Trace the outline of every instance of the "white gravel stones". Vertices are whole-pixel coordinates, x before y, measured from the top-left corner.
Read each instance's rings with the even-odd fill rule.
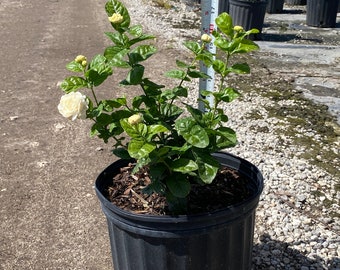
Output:
[[[257,165],[264,175],[265,181],[265,188],[257,212],[257,218],[255,235],[253,269],[283,269],[316,270],[321,269],[340,270],[340,219],[329,214],[339,212],[340,191],[335,189],[335,183],[340,181],[339,176],[332,175],[300,157],[306,150],[306,146],[301,146],[293,143],[292,138],[284,132],[286,121],[282,119],[269,117],[265,106],[275,103],[271,100],[253,93],[245,95],[240,99],[228,104],[225,109],[230,119],[229,125],[237,131],[239,143],[235,148],[229,150],[233,153],[247,159]],[[137,19],[151,32],[155,32],[171,42],[172,46],[180,47],[187,34],[186,29],[180,28],[195,23],[199,23],[196,13],[182,2],[170,1],[173,6],[171,10],[162,9],[152,6],[140,0],[128,1],[129,8],[133,13],[133,19]],[[316,145],[321,139],[314,129],[304,130],[302,126],[297,126],[295,136],[305,136],[314,137]],[[189,94],[188,103],[196,102],[198,85],[192,82],[192,89],[197,89]],[[248,115],[255,111],[261,116],[256,119],[249,119]],[[280,105],[291,106],[294,101],[279,101]],[[192,29],[191,36],[199,36],[199,29]],[[338,144],[330,146],[338,152]],[[322,163],[322,156],[316,156]]]

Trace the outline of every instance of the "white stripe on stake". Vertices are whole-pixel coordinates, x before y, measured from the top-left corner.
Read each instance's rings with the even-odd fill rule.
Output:
[[[202,34],[206,33],[207,34],[211,34],[216,27],[215,20],[218,15],[218,0],[201,0],[201,28]],[[201,61],[200,68],[201,72],[205,73],[211,77],[210,79],[200,79],[199,84],[199,88],[200,94],[202,90],[214,91],[214,77],[215,73],[212,67],[207,68]],[[212,42],[208,44],[208,51],[214,54],[216,53],[216,48],[212,41]],[[198,106],[201,111],[206,111],[204,103],[200,101]],[[210,105],[213,105],[213,98],[214,97],[210,96],[205,98],[208,100]],[[198,95],[202,98],[201,94]]]

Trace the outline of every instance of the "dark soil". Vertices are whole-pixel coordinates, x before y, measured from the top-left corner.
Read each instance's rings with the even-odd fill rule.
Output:
[[[191,190],[187,199],[187,214],[196,214],[206,212],[210,212],[228,207],[233,204],[236,204],[245,200],[251,196],[251,192],[247,187],[249,180],[241,175],[235,170],[225,167],[220,169],[215,180],[210,184],[202,185],[192,180]],[[135,164],[130,163],[128,166],[121,168],[120,173],[113,178],[113,183],[108,189],[108,199],[114,204],[120,208],[138,214],[163,215],[168,215],[172,214],[167,203],[164,195],[155,193],[149,194],[144,191],[145,187],[149,185],[151,181],[147,170],[141,170],[138,174],[134,175],[131,173]]]

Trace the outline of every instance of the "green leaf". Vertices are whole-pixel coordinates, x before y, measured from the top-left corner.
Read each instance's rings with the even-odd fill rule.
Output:
[[[73,61],[69,63],[66,66],[66,67],[69,71],[76,72],[83,72],[84,70],[84,68],[81,63],[80,63]]]
[[[130,54],[130,64],[133,65],[139,62],[143,61],[147,59],[151,56],[157,51],[155,46],[151,45],[140,45],[133,49]]]
[[[198,168],[197,164],[192,160],[185,158],[180,158],[178,159],[173,161],[168,164],[172,170],[176,172],[187,173],[197,170]]]
[[[112,74],[112,72],[102,73],[97,72],[96,70],[91,69],[86,72],[86,75],[90,83],[95,86],[98,86],[106,80],[108,76]]]
[[[173,104],[165,103],[163,105],[162,103],[160,110],[163,116],[164,115],[165,115],[168,121],[173,121],[179,117],[183,112],[183,110],[179,107]]]
[[[237,142],[237,139],[235,131],[230,128],[224,127],[220,127],[217,129],[217,133],[219,137],[217,140],[216,145],[217,143],[218,150],[235,146]]]
[[[224,74],[225,69],[226,71],[226,66],[224,62],[220,60],[216,59],[218,60],[214,60],[213,62],[213,66],[212,64],[214,70],[218,73],[220,74]]]
[[[212,65],[214,59],[214,55],[211,53],[207,51],[204,51],[202,52],[198,54],[197,53],[196,60],[204,61],[203,62],[204,64],[209,67]]]
[[[186,76],[186,72],[185,72],[181,70],[169,70],[171,71],[167,71],[165,74],[165,76],[170,77],[168,78],[184,79]]]
[[[121,33],[125,31],[125,29],[129,28],[130,24],[130,17],[128,11],[124,5],[120,2],[116,0],[110,0],[106,2],[105,8],[106,12],[109,18],[110,17],[115,13],[118,13],[123,16],[123,20],[122,23],[118,24],[115,24],[111,23],[112,27],[119,32],[121,32]]]
[[[119,147],[114,149],[113,148],[112,153],[115,155],[119,158],[124,159],[130,159],[131,157],[128,152],[127,149],[126,149],[122,147]]]
[[[142,35],[137,38],[131,39],[129,42],[129,46],[131,46],[142,41],[149,40],[149,39],[153,39],[156,37],[153,35],[144,34]]]
[[[230,52],[234,51],[232,50],[239,44],[235,44],[235,41],[229,41],[223,37],[222,36],[218,36],[220,37],[215,38],[214,44],[219,48],[224,51]]]
[[[200,179],[205,183],[208,184],[212,183],[212,182],[215,178],[218,171],[220,165],[218,161],[213,157],[211,155],[197,149],[196,148],[193,152],[196,159],[196,162],[198,166],[198,171]]]
[[[110,32],[105,32],[105,33],[110,39],[113,42],[118,46],[125,48],[129,41],[129,38],[124,34],[117,32],[114,33]]]
[[[132,125],[129,123],[127,118],[123,119],[121,119],[120,122],[121,125],[124,130],[130,137],[135,138],[133,137],[137,138],[140,137],[140,134],[136,125]]]
[[[187,142],[196,147],[200,148],[204,148],[208,146],[209,144],[209,138],[204,128],[196,124],[196,122],[193,118],[189,117],[185,118],[183,118],[176,121],[175,126],[176,129],[179,135],[183,136],[183,137]]]
[[[129,65],[124,59],[126,55],[126,53],[130,50],[117,46],[110,46],[112,47],[107,47],[104,52],[104,55],[108,62],[107,65],[110,66],[114,66],[123,68],[127,68],[131,67]]]
[[[256,34],[258,34],[260,31],[258,29],[252,28],[254,29],[251,29],[247,31],[246,31],[245,35]]]
[[[208,75],[206,73],[194,70],[188,72],[188,76],[190,76],[192,78],[201,78],[208,79],[212,78]]]
[[[128,31],[130,34],[136,37],[138,37],[142,35],[143,33],[143,29],[142,25],[138,24],[139,25],[135,25],[131,27]]]
[[[225,102],[230,102],[239,97],[240,96],[239,92],[236,89],[229,87],[225,88],[221,91],[217,93],[222,95],[219,96],[219,99]]]
[[[117,108],[119,108],[126,105],[126,98],[116,98],[118,99],[107,100],[103,100],[99,103],[103,105],[103,110],[110,112]]]
[[[186,105],[186,107],[188,111],[199,124],[204,126],[205,124],[203,120],[203,113],[202,111],[191,106],[190,105]]]
[[[192,42],[188,41],[190,42],[184,42],[184,46],[193,52],[194,52],[195,55],[199,53],[201,51],[201,47],[199,43],[197,42]]]
[[[233,24],[231,16],[227,13],[223,12],[225,13],[221,13],[215,20],[217,26],[220,30],[221,31],[226,35],[230,37],[232,37],[234,32],[233,29]]]
[[[72,76],[67,78],[60,84],[61,89],[65,92],[67,93],[75,91],[80,88],[87,88],[88,86],[88,84],[86,80],[80,77],[76,76]]]
[[[159,124],[156,124],[148,126],[148,130],[147,134],[148,136],[148,140],[151,140],[152,137],[157,134],[160,133],[168,131],[168,130],[169,129],[164,126]]]
[[[180,68],[189,68],[190,66],[186,64],[186,63],[179,60],[176,60],[176,65]]]
[[[179,97],[187,97],[188,93],[188,89],[184,87],[180,86],[178,86],[172,89],[168,89],[162,92],[161,95],[161,96],[166,98],[167,99],[173,99]]]
[[[250,72],[250,68],[248,64],[247,63],[244,63],[240,64],[234,64],[230,69],[231,72],[238,74],[249,74]]]
[[[170,191],[175,197],[184,198],[190,193],[191,186],[189,181],[188,180],[185,176],[185,175],[180,174],[176,173],[178,174],[174,174],[169,177],[166,178],[166,184]]]
[[[237,53],[247,53],[252,51],[260,49],[259,48],[259,46],[251,40],[247,39],[242,39],[242,40],[238,42],[237,47],[231,52],[232,54]]]
[[[141,83],[143,78],[144,72],[144,66],[140,65],[137,65],[133,67],[128,74],[126,81],[131,85],[137,85]]]
[[[149,155],[152,151],[156,149],[156,147],[154,143],[147,142],[144,140],[140,139],[136,139],[132,138],[128,145],[128,151],[131,157],[134,158],[138,159],[143,158],[149,156]]]

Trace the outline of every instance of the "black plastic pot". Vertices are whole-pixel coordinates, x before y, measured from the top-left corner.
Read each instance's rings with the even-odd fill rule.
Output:
[[[245,30],[249,30],[253,28],[258,29],[261,33],[263,26],[265,14],[266,12],[267,0],[259,1],[235,0],[229,0],[229,13],[233,20],[233,24],[242,26]],[[255,35],[249,37],[252,39],[260,39],[260,34]]]
[[[219,211],[196,215],[183,215],[175,217],[169,216],[157,216],[134,214],[120,209],[107,200],[105,196],[107,187],[115,174],[119,173],[119,168],[126,165],[127,161],[121,160],[114,163],[104,170],[98,177],[95,184],[95,189],[107,219],[114,267],[115,270],[222,270],[249,270],[251,266],[255,212],[263,186],[263,178],[259,170],[252,164],[245,160],[226,153],[217,153],[216,156],[220,163],[229,167],[236,169],[251,180],[249,188],[253,194],[248,200],[242,203],[228,207]]]
[[[225,12],[229,13],[229,0],[219,0],[219,12],[218,12],[219,14]]]
[[[282,13],[284,4],[284,0],[268,0],[267,8],[266,9],[267,13]]]
[[[335,27],[336,23],[337,12],[339,3],[339,0],[308,0],[307,2],[306,21],[307,25],[311,26],[320,27],[331,27],[329,28]]]
[[[285,0],[285,4],[286,3],[289,5],[306,5],[306,0]]]

